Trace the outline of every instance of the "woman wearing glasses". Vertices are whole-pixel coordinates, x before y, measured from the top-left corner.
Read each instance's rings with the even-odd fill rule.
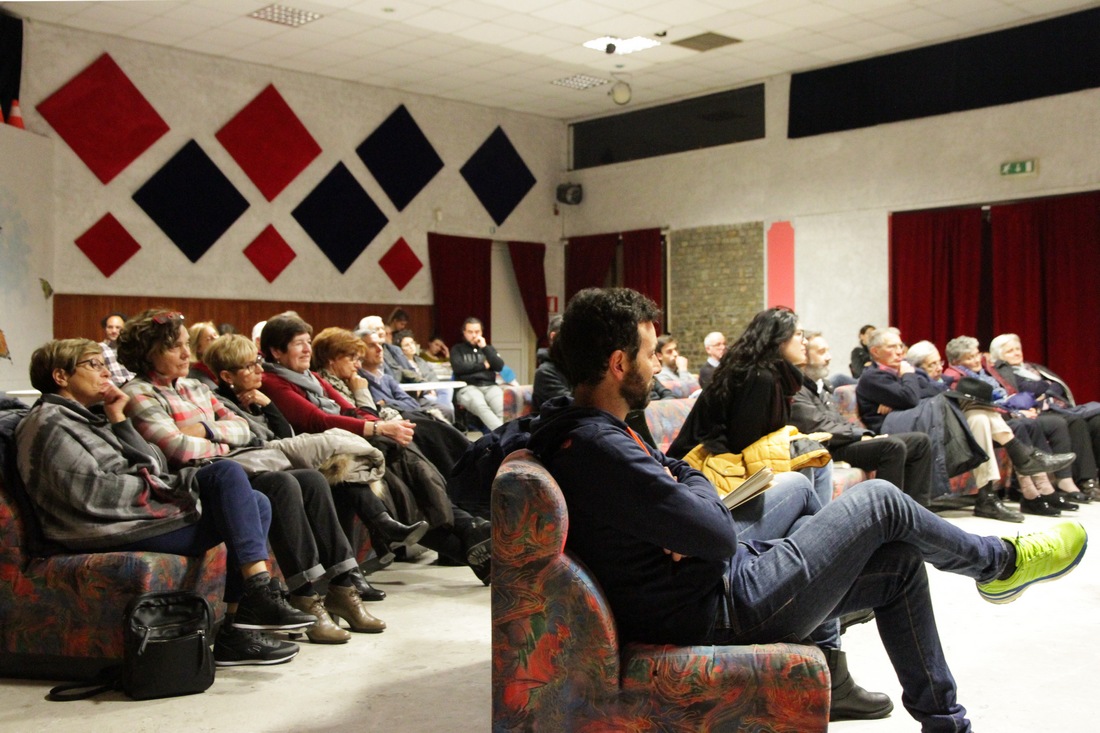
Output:
[[[150,551],[198,557],[224,541],[228,551],[225,595],[228,613],[215,642],[215,660],[218,665],[268,665],[290,661],[298,652],[298,646],[259,634],[259,630],[294,630],[312,625],[315,617],[288,606],[271,577],[267,564],[267,535],[272,508],[268,498],[252,489],[242,467],[227,461],[170,472],[164,453],[144,440],[124,414],[130,398],[112,383],[99,345],[85,338],[50,341],[31,354],[30,381],[43,395],[16,429],[18,467],[46,537],[75,552]]]
[[[180,469],[226,455],[236,448],[263,443],[253,437],[248,422],[223,405],[204,384],[186,377],[190,368],[190,338],[180,313],[151,309],[128,321],[119,338],[119,360],[137,375],[124,388],[130,399],[126,411],[140,434],[165,452],[171,465]],[[369,613],[363,605],[357,584],[364,584],[352,548],[340,526],[327,482],[317,470],[300,469],[260,473],[251,477],[252,486],[270,499],[273,508],[270,541],[291,592],[289,600],[294,607],[312,614],[319,621],[307,633],[314,643],[345,643],[350,637],[331,617],[346,619],[353,632],[380,633],[386,624]],[[320,580],[328,580],[328,593],[322,598],[312,585]]]
[[[253,435],[265,441],[292,437],[295,432],[280,410],[260,389],[263,382],[263,360],[252,340],[239,335],[224,335],[213,342],[204,354],[205,364],[218,381],[217,395],[224,405],[234,410],[248,421]],[[394,557],[390,549],[416,544],[428,529],[427,523],[422,521],[407,525],[401,524],[390,515],[386,506],[367,484],[342,483],[332,495],[346,535],[352,537],[353,518],[358,514],[370,533],[380,566],[388,565]],[[386,593],[365,582],[360,590],[363,600],[382,600]]]

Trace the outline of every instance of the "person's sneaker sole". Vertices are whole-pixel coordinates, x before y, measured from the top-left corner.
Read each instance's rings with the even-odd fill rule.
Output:
[[[1087,534],[1081,547],[1073,561],[1059,571],[1038,577],[1021,585],[996,593],[987,591],[982,585],[978,584],[978,592],[984,600],[996,604],[1006,604],[1017,600],[1030,586],[1059,579],[1067,575],[1075,569],[1083,557],[1087,548]]]
[[[484,564],[491,559],[491,548],[492,540],[489,538],[474,545],[467,550],[466,557],[467,564],[471,566],[479,566]]]
[[[269,659],[259,659],[253,658],[237,660],[215,660],[215,666],[220,667],[243,666],[267,666],[287,663],[296,657],[301,649],[296,649],[290,654],[284,657]]]

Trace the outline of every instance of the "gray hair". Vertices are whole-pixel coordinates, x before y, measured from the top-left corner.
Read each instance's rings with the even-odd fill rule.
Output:
[[[868,349],[872,349],[880,347],[886,335],[891,334],[897,335],[900,340],[900,330],[895,327],[883,327],[874,330],[868,340],[867,345]]]
[[[725,339],[724,335],[720,332],[711,332],[706,335],[703,342],[705,348],[713,347],[719,339]]]
[[[922,340],[910,346],[905,356],[906,360],[915,367],[921,367],[928,358],[934,354],[938,354],[938,350],[934,344],[927,340]]]
[[[950,340],[945,347],[945,354],[947,362],[952,365],[958,364],[963,357],[970,352],[979,350],[979,343],[977,339],[973,337],[963,335]]]
[[[1017,334],[1011,333],[1006,333],[996,337],[990,342],[989,349],[990,358],[994,364],[1002,360],[1002,353],[1005,348],[1014,344],[1022,347],[1022,343],[1020,338]]]

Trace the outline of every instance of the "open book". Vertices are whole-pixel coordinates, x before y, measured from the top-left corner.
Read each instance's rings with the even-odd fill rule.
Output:
[[[761,493],[774,485],[774,473],[769,467],[765,466],[753,474],[735,489],[722,498],[723,502],[727,508],[731,510]]]

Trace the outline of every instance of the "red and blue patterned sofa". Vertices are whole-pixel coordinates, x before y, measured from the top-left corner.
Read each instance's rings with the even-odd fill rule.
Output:
[[[151,552],[117,552],[76,554],[63,551],[43,538],[29,501],[14,470],[14,451],[10,442],[0,439],[0,550],[0,677],[55,679],[86,679],[94,676],[105,667],[121,663],[123,656],[123,620],[126,606],[133,597],[152,590],[193,589],[208,598],[220,615],[226,562],[224,544],[212,549],[203,557],[194,558]],[[4,420],[13,420],[19,411],[0,410]]]
[[[615,623],[602,590],[586,568],[564,549],[569,524],[565,502],[555,481],[526,449],[507,456],[497,475],[492,496],[493,551],[492,574],[492,731],[740,731],[763,733],[813,733],[826,730],[831,683],[823,655],[816,647],[786,644],[682,647],[639,644],[619,645]]]

